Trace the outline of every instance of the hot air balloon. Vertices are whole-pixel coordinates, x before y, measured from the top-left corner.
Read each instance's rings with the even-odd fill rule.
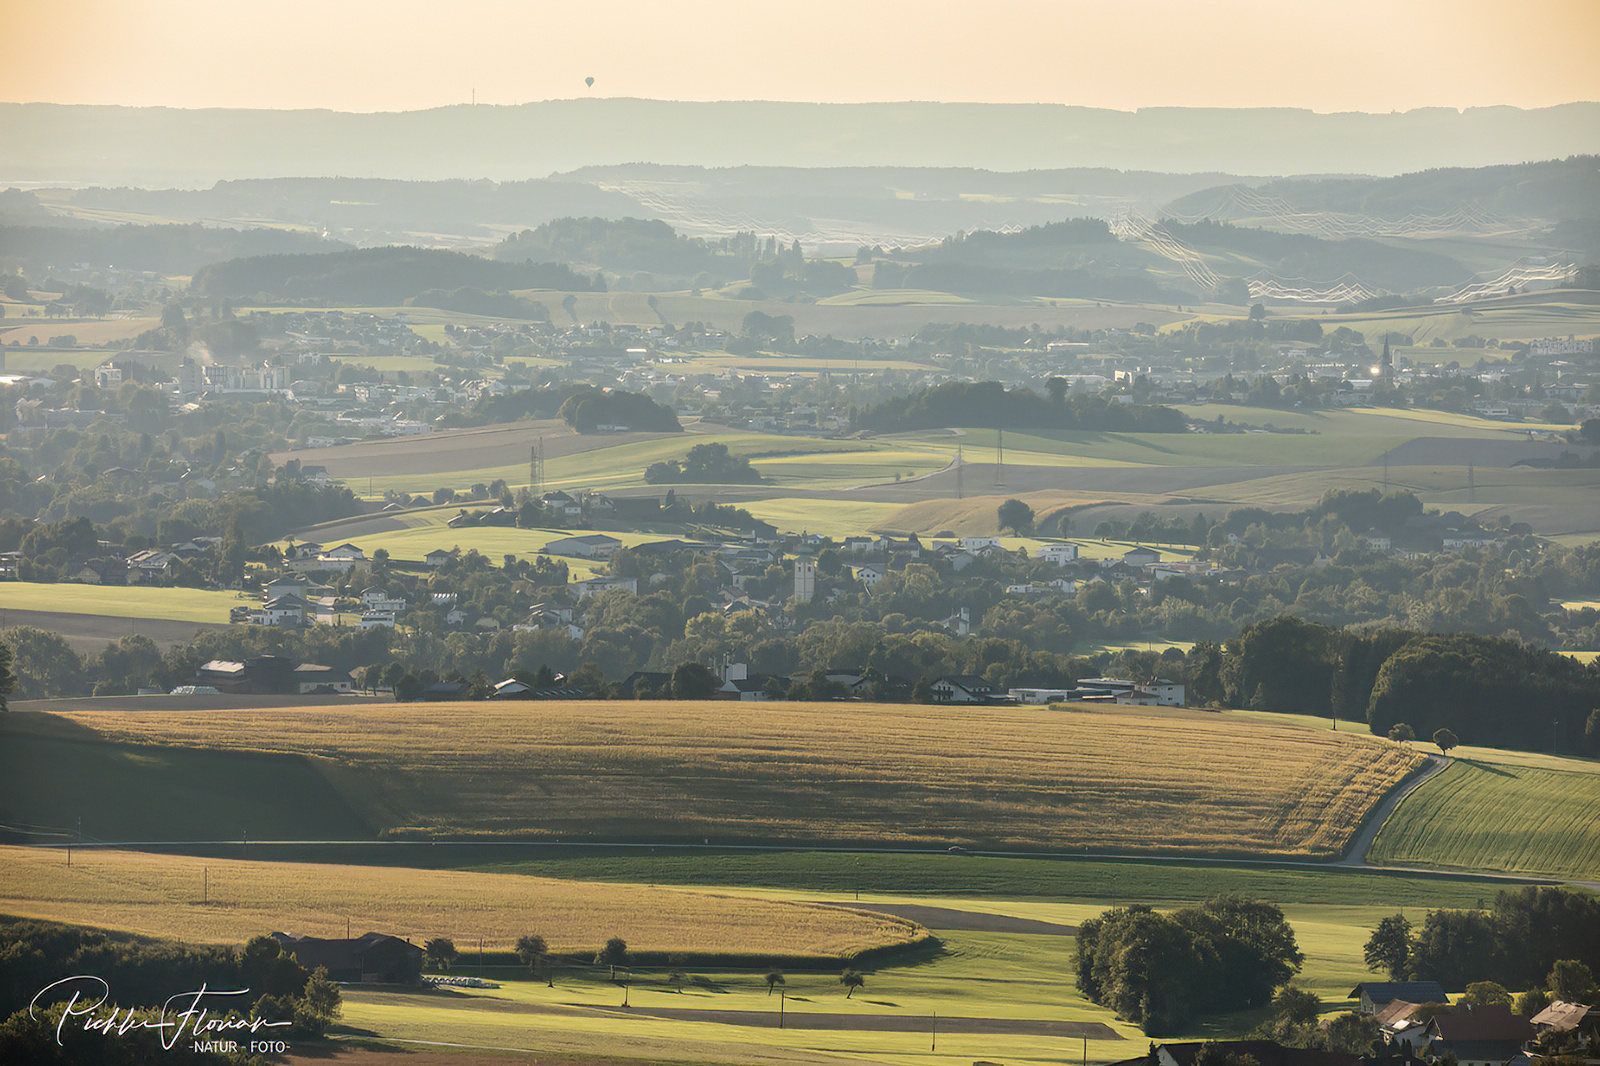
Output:
[[[585,78],[586,86],[592,88],[595,79],[592,76]]]

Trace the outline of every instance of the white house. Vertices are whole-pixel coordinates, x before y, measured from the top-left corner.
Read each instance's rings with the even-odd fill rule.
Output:
[[[963,550],[975,553],[986,547],[998,547],[1001,539],[997,536],[964,536],[959,539],[960,546]]]
[[[602,578],[598,577],[572,583],[569,587],[578,599],[613,589],[622,589],[633,595],[637,595],[637,578]]]
[[[1077,561],[1079,557],[1079,546],[1074,543],[1046,544],[1035,551],[1035,557],[1042,560],[1061,565]]]
[[[856,580],[862,584],[863,588],[869,591],[887,575],[884,568],[871,565],[866,565],[857,568],[855,574]]]
[[[370,611],[362,613],[359,624],[361,629],[368,630],[378,627],[394,628],[396,624],[396,619],[393,612],[385,611]]]
[[[566,493],[558,490],[544,494],[540,499],[540,503],[548,510],[564,518],[580,518],[582,514],[582,507],[580,502]]]
[[[266,601],[262,608],[262,624],[273,626],[297,626],[305,624],[306,613],[308,606],[306,602],[298,596],[286,595]]]

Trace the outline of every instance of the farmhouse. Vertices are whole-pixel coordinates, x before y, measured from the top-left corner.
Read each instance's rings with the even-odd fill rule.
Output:
[[[1415,1003],[1451,1003],[1439,981],[1416,981],[1412,982],[1364,982],[1355,986],[1349,994],[1349,998],[1359,1000],[1358,1011],[1364,1014],[1374,1015],[1384,1006],[1397,999]]]
[[[385,934],[370,932],[357,939],[327,939],[297,936],[275,932],[271,935],[279,942],[284,953],[293,955],[300,965],[311,971],[319,967],[326,968],[331,979],[343,982],[369,982],[407,984],[418,982],[422,968],[423,950],[409,941]]]
[[[1386,1041],[1402,1043],[1414,1050],[1420,1049],[1426,1042],[1426,1026],[1414,1017],[1420,1005],[1396,998],[1380,1009],[1374,1016]]]
[[[222,693],[239,694],[283,694],[300,692],[300,682],[292,660],[280,656],[264,655],[242,661],[214,660],[204,663],[197,669],[193,679],[194,685],[209,686]]]
[[[609,559],[622,545],[622,541],[617,538],[603,534],[589,534],[587,535],[560,538],[546,544],[543,551],[548,554],[590,558]]]
[[[972,705],[1016,702],[1011,696],[1002,692],[983,678],[971,675],[947,675],[937,679],[931,686],[932,700],[937,703]]]
[[[304,626],[309,605],[305,600],[296,595],[282,595],[266,601],[263,605],[261,613],[261,624],[271,626]]]
[[[1428,1047],[1432,1056],[1439,1058],[1452,1057],[1462,1066],[1502,1066],[1520,1051],[1524,1043],[1533,1037],[1535,1030],[1530,1020],[1513,1014],[1507,1004],[1460,1005],[1453,1013],[1434,1016],[1427,1027]]]
[[[1215,1042],[1213,1046],[1223,1055],[1249,1059],[1263,1066],[1356,1066],[1362,1057],[1348,1053],[1286,1047],[1270,1040],[1227,1040]],[[1149,1054],[1112,1066],[1132,1066],[1137,1063],[1152,1066],[1195,1066],[1206,1043],[1195,1042],[1153,1044]]]
[[[1183,706],[1185,702],[1185,686],[1167,679],[1155,678],[1142,682],[1123,679],[1101,677],[1081,679],[1073,696],[1076,699],[1090,699],[1144,706]]]
[[[301,664],[293,669],[294,675],[298,682],[298,691],[302,694],[350,693],[354,687],[352,679],[348,671],[338,670],[332,667],[318,664]]]

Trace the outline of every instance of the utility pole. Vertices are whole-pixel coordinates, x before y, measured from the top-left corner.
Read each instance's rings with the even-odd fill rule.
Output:
[[[955,462],[956,484],[956,498],[959,500],[963,498],[963,457],[962,446],[958,443],[958,450]]]
[[[1003,426],[997,426],[995,487],[1003,487],[1005,483],[1003,469],[1004,458],[1003,439]]]

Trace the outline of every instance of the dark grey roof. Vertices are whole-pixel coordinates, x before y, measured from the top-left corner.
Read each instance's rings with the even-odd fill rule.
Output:
[[[1367,998],[1376,1004],[1383,1004],[1395,999],[1400,999],[1414,1003],[1447,1003],[1451,1001],[1438,981],[1413,981],[1409,982],[1364,982],[1357,985],[1348,996],[1352,999],[1361,999],[1364,990]]]

